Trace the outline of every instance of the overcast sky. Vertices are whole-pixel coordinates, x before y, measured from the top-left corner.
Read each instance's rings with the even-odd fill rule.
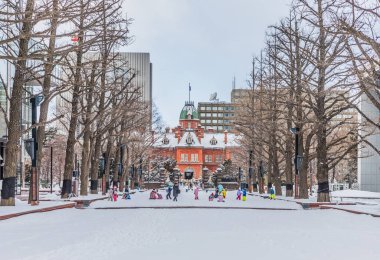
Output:
[[[191,98],[195,103],[209,100],[210,93],[217,92],[220,101],[230,101],[230,95],[234,74],[236,78],[236,88],[245,88],[250,69],[252,56],[259,53],[264,44],[266,28],[289,14],[289,8],[290,0],[126,0],[125,7],[129,18],[135,19],[130,28],[131,33],[135,38],[133,43],[123,51],[150,52],[153,65],[153,100],[157,105],[166,124],[174,128],[178,123],[179,113],[188,97],[188,85],[190,81],[192,87]]]

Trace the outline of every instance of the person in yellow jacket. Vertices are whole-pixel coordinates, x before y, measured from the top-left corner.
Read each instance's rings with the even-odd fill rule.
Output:
[[[223,189],[222,192],[223,197],[225,200],[226,196],[226,189]]]

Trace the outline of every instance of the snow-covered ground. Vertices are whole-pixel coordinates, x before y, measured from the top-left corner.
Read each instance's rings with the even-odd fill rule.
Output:
[[[193,191],[189,190],[187,193],[183,187],[176,203],[171,200],[166,200],[166,195],[165,191],[158,191],[164,196],[162,200],[149,200],[150,191],[142,192],[137,192],[131,195],[131,200],[120,199],[121,197],[115,202],[105,200],[101,201],[97,201],[91,204],[91,208],[116,207],[172,207],[181,206],[220,207],[239,207],[262,208],[271,208],[294,209],[301,209],[302,207],[295,203],[290,203],[285,201],[264,199],[253,196],[247,196],[247,201],[240,201],[236,200],[236,191],[229,191],[224,202],[217,202],[217,198],[209,202],[208,197],[212,192],[199,191],[199,200],[194,200],[194,196]]]
[[[182,190],[177,202],[165,200],[149,200],[149,192],[139,192],[133,195],[131,200],[107,201],[97,201],[85,210],[66,209],[38,214],[33,214],[6,220],[0,222],[0,259],[65,259],[75,260],[90,259],[143,259],[167,260],[176,259],[213,259],[224,260],[249,258],[260,259],[302,260],[307,259],[377,259],[380,254],[378,239],[380,235],[380,219],[364,215],[358,215],[335,210],[303,210],[297,203],[285,201],[273,201],[250,195],[245,202],[235,200],[235,192],[229,192],[225,203],[209,202],[207,198],[210,193],[200,192],[200,201],[195,201],[192,193]],[[192,206],[201,206],[232,207],[232,209],[113,209],[95,209],[107,207]],[[273,210],[248,210],[235,207],[247,207],[296,209],[283,211]]]
[[[1,259],[69,259],[73,260],[92,259],[151,259],[160,260],[183,259],[213,259],[224,260],[249,258],[254,259],[312,259],[377,259],[380,254],[378,239],[380,235],[380,219],[332,210],[304,210],[282,211],[228,209],[224,210],[180,209],[98,210],[90,209],[84,210],[66,209],[35,215],[30,215],[0,222],[0,233],[2,238],[0,242],[0,251]]]

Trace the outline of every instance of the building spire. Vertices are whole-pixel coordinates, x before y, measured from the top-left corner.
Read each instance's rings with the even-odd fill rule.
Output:
[[[189,104],[191,100],[190,98],[191,88],[190,82],[189,85]]]

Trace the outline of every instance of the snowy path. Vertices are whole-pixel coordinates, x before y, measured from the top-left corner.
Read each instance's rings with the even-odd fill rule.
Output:
[[[241,259],[249,257],[253,259],[311,259],[377,259],[380,254],[378,239],[380,235],[380,221],[372,217],[327,210],[264,211],[234,210],[203,210],[199,209],[179,210],[153,210],[149,209],[133,210],[85,210],[68,209],[36,215],[31,215],[0,222],[0,234],[7,239],[0,239],[0,251],[1,259],[69,259],[73,260],[80,259],[144,259],[166,260],[177,259]]]

